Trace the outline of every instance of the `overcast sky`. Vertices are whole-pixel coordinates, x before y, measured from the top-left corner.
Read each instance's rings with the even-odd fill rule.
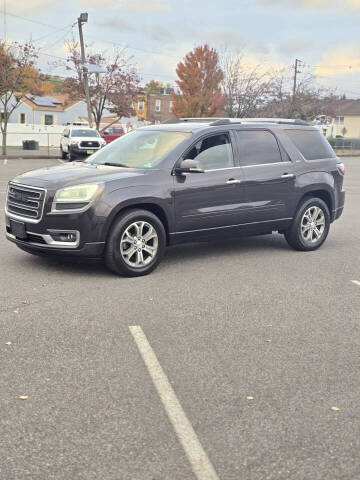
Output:
[[[89,12],[89,22],[84,28],[85,39],[91,50],[110,53],[113,43],[127,47],[137,66],[144,83],[152,78],[172,83],[176,80],[175,68],[178,61],[195,46],[205,42],[219,49],[243,50],[248,64],[260,63],[265,66],[287,68],[289,72],[295,58],[301,59],[306,65],[302,70],[311,68],[318,76],[318,81],[325,86],[338,87],[339,92],[345,91],[349,97],[360,98],[360,0],[154,0],[0,0],[3,11],[5,1],[7,9],[6,28],[8,39],[22,42],[32,38],[40,49],[40,63],[43,71],[62,75],[66,74],[65,68],[54,65],[54,61],[61,61],[50,56],[65,57],[64,39],[71,37],[71,28],[77,39],[77,27],[71,27],[81,11]],[[3,13],[0,28],[4,37]]]

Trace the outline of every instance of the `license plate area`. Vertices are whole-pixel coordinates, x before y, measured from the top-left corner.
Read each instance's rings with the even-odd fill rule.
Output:
[[[25,223],[17,221],[10,219],[10,228],[11,232],[16,238],[24,240],[27,238],[26,227]]]
[[[94,153],[94,150],[87,150],[87,154],[90,155]]]

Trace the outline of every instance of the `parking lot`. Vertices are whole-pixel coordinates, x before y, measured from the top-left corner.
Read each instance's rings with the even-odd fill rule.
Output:
[[[6,480],[242,480],[356,480],[360,475],[360,158],[347,158],[345,187],[347,195],[343,217],[332,225],[329,236],[321,250],[307,253],[291,251],[281,235],[236,239],[225,243],[195,244],[170,248],[158,269],[149,276],[130,279],[116,277],[100,264],[69,263],[27,255],[5,239],[4,204],[7,181],[20,172],[60,162],[55,159],[0,159],[0,285],[1,425],[0,448],[0,478]]]

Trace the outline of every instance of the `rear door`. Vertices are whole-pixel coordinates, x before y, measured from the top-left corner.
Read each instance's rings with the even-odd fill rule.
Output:
[[[294,166],[286,152],[280,146],[276,137],[270,130],[262,129],[235,130],[240,163],[243,168],[244,176],[242,185],[246,204],[246,208],[243,210],[242,223],[265,222],[273,220],[283,219],[291,217],[293,199],[295,192],[295,183]]]
[[[239,185],[241,184],[242,176],[241,169],[235,163],[235,157],[233,147],[231,132],[224,132],[206,136],[198,141],[182,155],[182,159],[196,159],[205,173],[189,173],[174,176],[176,228],[177,232],[185,232],[219,228],[237,224],[242,201]]]

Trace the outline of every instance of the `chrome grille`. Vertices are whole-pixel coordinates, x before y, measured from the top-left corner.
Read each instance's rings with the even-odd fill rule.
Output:
[[[45,199],[46,191],[43,189],[10,183],[8,189],[6,208],[8,213],[21,218],[31,219],[34,221],[39,221],[42,216],[43,208]]]

